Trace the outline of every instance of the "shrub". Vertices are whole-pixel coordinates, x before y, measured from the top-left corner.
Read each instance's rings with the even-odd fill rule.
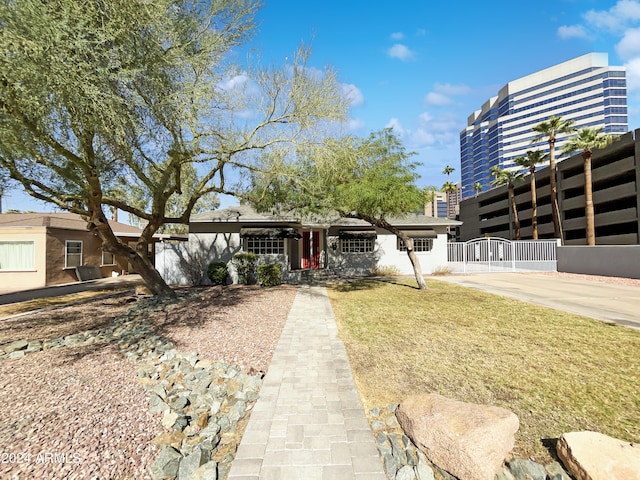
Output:
[[[451,267],[447,266],[438,266],[438,267],[434,269],[432,275],[437,276],[446,276],[452,273],[453,271]]]
[[[383,277],[388,276],[395,276],[399,275],[400,271],[398,267],[394,265],[389,265],[381,266],[375,265],[371,267],[369,272],[370,276],[379,277],[379,276]]]
[[[207,275],[213,286],[214,285],[225,285],[228,275],[228,268],[225,261],[219,261],[209,263],[207,270]]]
[[[249,252],[247,253],[241,253],[235,254],[232,260],[239,278],[239,282],[243,284],[253,284],[256,280],[256,266],[258,259],[258,255]]]
[[[261,286],[265,287],[269,287],[276,286],[281,284],[282,266],[281,264],[262,264],[258,266],[257,272],[258,282]]]

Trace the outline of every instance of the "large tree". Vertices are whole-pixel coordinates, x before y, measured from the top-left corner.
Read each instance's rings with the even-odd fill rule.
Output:
[[[518,157],[514,159],[514,163],[528,169],[530,174],[531,201],[532,203],[532,237],[535,241],[538,238],[537,200],[536,185],[535,171],[536,173],[536,166],[546,161],[548,155],[540,150],[534,150],[536,151],[528,150],[525,157]]]
[[[600,149],[605,147],[613,141],[615,137],[611,135],[602,133],[603,128],[583,128],[573,137],[567,142],[563,148],[563,152],[568,154],[579,151],[584,161],[584,184],[585,206],[586,232],[586,237],[587,245],[595,245],[595,217],[593,201],[592,178],[592,155],[594,149]]]
[[[497,186],[502,185],[507,185],[509,199],[510,201],[510,207],[513,214],[513,222],[514,226],[515,240],[521,240],[521,230],[517,207],[517,203],[515,199],[515,183],[523,179],[523,175],[521,172],[514,170],[502,170],[497,167],[491,169],[491,174],[496,176],[492,183]]]
[[[402,230],[390,222],[391,217],[399,217],[423,208],[426,193],[415,185],[418,176],[415,171],[418,164],[410,161],[411,156],[389,128],[372,134],[368,138],[346,137],[328,140],[313,148],[299,151],[295,158],[272,157],[264,159],[271,164],[265,170],[277,171],[277,175],[256,175],[254,179],[252,204],[261,211],[277,210],[296,213],[302,216],[320,216],[326,218],[332,215],[345,218],[357,218],[393,233],[405,244],[419,289],[427,289],[419,261],[415,254],[413,239]]]
[[[257,151],[290,148],[313,139],[325,121],[345,118],[346,105],[333,71],[320,72],[306,67],[308,52],[302,48],[287,65],[259,70],[234,68],[231,54],[248,39],[258,5],[252,0],[119,0],[80,2],[73,0],[0,0],[0,164],[30,195],[82,216],[102,241],[104,249],[128,260],[155,294],[174,295],[147,258],[148,243],[164,223],[185,224],[199,200],[216,193],[238,194],[240,185],[228,182],[232,170],[236,179],[256,168],[252,158]],[[139,218],[145,226],[135,249],[116,239],[103,211],[116,208]],[[195,171],[195,180],[185,181]]]
[[[559,135],[564,134],[569,134],[575,131],[573,120],[566,120],[556,116],[552,116],[547,120],[531,128],[536,134],[531,143],[536,143],[546,138],[549,146],[550,199],[552,212],[552,220],[554,228],[554,237],[563,240],[562,225],[557,197],[557,186],[555,152],[555,144]]]

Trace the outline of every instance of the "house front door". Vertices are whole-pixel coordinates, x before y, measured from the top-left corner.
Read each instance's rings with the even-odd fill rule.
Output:
[[[303,269],[307,269],[311,268],[316,269],[320,268],[321,235],[321,231],[317,230],[311,231],[302,231],[302,260],[301,265]]]

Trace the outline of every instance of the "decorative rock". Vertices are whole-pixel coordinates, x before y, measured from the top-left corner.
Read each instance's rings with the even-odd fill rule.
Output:
[[[514,445],[519,423],[517,416],[508,410],[499,407],[476,405],[449,399],[436,394],[410,396],[396,409],[396,416],[404,431],[432,462],[453,475],[466,480],[493,480],[503,464],[505,458]]]
[[[398,470],[395,477],[395,480],[415,480],[416,476],[414,470],[410,466],[406,465],[405,465]]]
[[[6,354],[9,354],[15,351],[24,350],[28,348],[29,342],[25,340],[19,340],[11,343],[2,347],[2,348]]]
[[[530,460],[523,460],[517,459],[509,462],[508,465],[511,473],[512,473],[516,480],[546,480],[547,476],[545,469],[540,465]]]
[[[199,467],[192,475],[190,480],[218,480],[218,466],[216,461],[210,461]]]
[[[173,431],[169,432],[165,432],[157,436],[152,440],[152,444],[159,446],[170,446],[176,449],[176,450],[180,450],[183,441],[185,437],[184,433],[179,431]]]
[[[545,466],[545,468],[548,474],[549,480],[572,480],[567,473],[563,468],[558,462],[553,462]]]
[[[425,456],[424,453],[417,449],[416,453],[418,458],[418,463],[415,468],[417,480],[434,480],[435,478],[433,470],[427,465],[428,461]]]
[[[21,350],[19,351],[15,351],[11,352],[8,356],[8,358],[19,358],[25,356],[25,351]]]
[[[563,434],[559,440],[556,447],[558,456],[569,472],[577,480],[640,480],[640,446],[619,440],[597,432],[586,432],[572,432]]]
[[[205,455],[199,448],[195,448],[193,452],[187,456],[180,462],[177,479],[180,480],[190,480],[197,469],[208,461]]]
[[[503,467],[498,473],[495,478],[495,480],[515,480],[515,478],[511,472],[508,468],[509,467]]]
[[[164,412],[164,414],[161,423],[164,428],[168,430],[172,428],[178,418],[178,413],[170,410],[168,410]]]
[[[151,477],[155,480],[175,478],[178,473],[179,465],[182,458],[180,453],[171,447],[163,447],[158,457],[151,466],[149,470]]]

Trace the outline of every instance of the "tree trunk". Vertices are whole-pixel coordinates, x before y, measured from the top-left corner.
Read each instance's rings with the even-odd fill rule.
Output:
[[[530,171],[531,198],[532,204],[532,238],[536,241],[538,238],[538,233],[537,210],[537,198],[536,187],[535,170],[534,166]]]
[[[585,180],[584,185],[585,203],[586,237],[587,245],[592,246],[596,244],[595,237],[595,219],[592,188],[592,161],[591,152],[587,151],[583,153],[584,165],[584,174]]]
[[[97,208],[93,213],[90,220],[90,229],[95,231],[102,241],[103,249],[118,256],[126,258],[140,275],[153,295],[164,297],[176,297],[175,292],[164,281],[147,256],[148,242],[143,240],[138,242],[135,250],[128,245],[120,241],[114,234],[101,208]]]
[[[555,138],[551,137],[549,139],[549,145],[550,149],[549,156],[550,161],[549,166],[551,197],[550,199],[555,238],[561,239],[561,244],[563,244],[563,235],[559,209],[557,198],[556,166],[555,157]]]
[[[414,243],[412,239],[399,229],[388,223],[385,219],[349,214],[343,216],[354,218],[359,218],[368,222],[372,225],[386,230],[394,234],[402,240],[407,249],[407,253],[413,268],[415,276],[419,289],[424,290],[429,289],[424,278],[419,260],[415,254],[414,249]]]
[[[509,194],[512,212],[513,212],[514,218],[515,240],[521,240],[520,225],[515,197],[514,187],[511,183],[508,187]]]

